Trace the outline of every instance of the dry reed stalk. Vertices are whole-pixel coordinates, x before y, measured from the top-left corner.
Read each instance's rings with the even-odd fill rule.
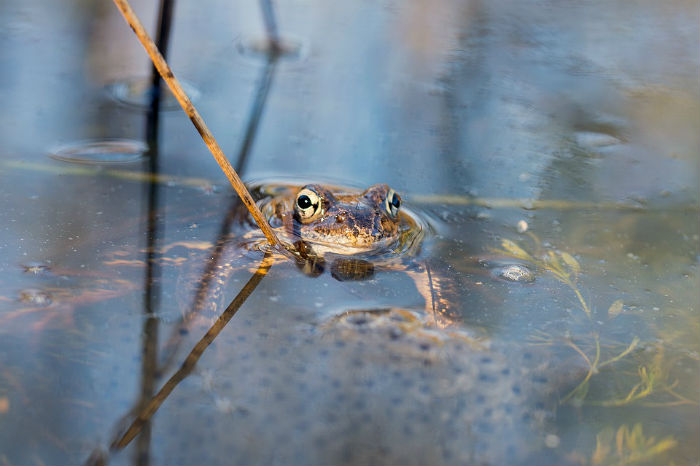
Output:
[[[142,44],[157,70],[172,92],[200,134],[210,151],[260,228],[263,232],[269,243],[275,246],[282,246],[238,175],[226,157],[210,131],[175,77],[171,69],[146,31],[127,0],[113,0],[116,5]]]

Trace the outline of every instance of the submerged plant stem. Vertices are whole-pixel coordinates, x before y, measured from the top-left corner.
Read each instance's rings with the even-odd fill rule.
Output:
[[[252,197],[226,157],[210,131],[175,77],[172,71],[130,6],[128,0],[113,0],[125,19],[137,36],[151,59],[154,65],[198,131],[222,170],[227,177],[271,245],[279,246],[280,242],[255,203]]]
[[[568,395],[563,398],[561,402],[564,403],[570,399],[586,385],[594,374],[598,372],[598,365],[600,358],[600,344],[598,335],[595,335],[596,353],[594,360],[591,362],[589,358],[581,351],[575,343],[570,342],[569,346],[576,350],[588,363],[589,369],[585,377]]]
[[[598,367],[600,368],[613,363],[621,359],[631,352],[635,348],[639,342],[639,338],[635,336],[632,341],[625,350],[618,355],[608,360],[601,363]]]
[[[573,283],[569,283],[569,284],[575,293],[579,301],[582,308],[586,315],[590,320],[591,316],[591,312],[587,304],[579,290]]]

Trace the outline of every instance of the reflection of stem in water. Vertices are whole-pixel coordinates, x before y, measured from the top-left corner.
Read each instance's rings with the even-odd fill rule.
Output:
[[[144,308],[143,352],[142,359],[140,410],[145,408],[144,402],[152,397],[157,375],[158,325],[157,313],[159,306],[161,273],[158,258],[160,232],[158,218],[160,199],[160,186],[154,182],[159,172],[158,134],[161,96],[159,75],[154,70],[153,85],[150,95],[150,102],[146,125],[146,139],[148,143],[148,172],[151,176],[148,188],[147,210],[148,214],[146,261]],[[137,443],[135,465],[144,466],[150,464],[150,449],[151,427],[148,421],[143,427]],[[162,0],[161,5],[158,40],[167,47],[167,37],[170,22],[171,0]]]
[[[153,182],[148,184],[148,220],[147,233],[146,264],[144,304],[144,319],[141,382],[141,400],[147,400],[152,396],[155,386],[157,366],[158,329],[158,321],[156,317],[159,306],[160,294],[160,266],[157,259],[158,241],[160,234],[158,226],[159,196],[159,186]],[[157,134],[158,106],[152,107],[148,120],[148,131],[154,131],[152,142],[150,145],[149,168],[152,175],[158,172]],[[137,444],[135,463],[140,466],[147,466],[150,461],[150,444],[151,434],[150,423],[146,423],[143,428]],[[138,408],[143,409],[143,404]],[[154,100],[158,100],[157,96]]]
[[[272,4],[272,0],[260,0],[260,4],[263,16],[269,48],[269,53],[272,55],[278,55],[281,49],[275,12]]]
[[[230,230],[230,226],[237,214],[239,204],[236,198],[232,203],[224,220],[222,223],[214,249],[211,254],[211,258],[207,263],[201,279],[198,284],[194,297],[193,302],[188,311],[181,319],[179,323],[173,330],[170,336],[164,346],[162,352],[165,356],[162,359],[159,369],[159,373],[163,372],[169,367],[176,355],[180,344],[190,325],[194,319],[202,310],[206,304],[217,301],[218,296],[211,296],[209,292],[211,284],[213,280],[226,280],[228,277],[226,273],[219,275],[217,273],[217,267],[219,263],[226,246],[226,240]],[[219,289],[222,287],[214,287]]]
[[[267,273],[274,262],[274,258],[270,253],[266,253],[258,269],[213,325],[193,348],[178,371],[167,381],[156,395],[144,403],[144,407],[123,435],[113,443],[112,448],[122,449],[128,445],[155,413],[178,384],[191,372],[206,349],[215,339],[258,285]]]
[[[155,66],[152,66],[151,77],[151,86],[149,94],[150,98],[146,130],[146,139],[149,149],[149,156],[153,159],[158,157],[158,131],[160,111],[160,105],[162,98],[162,92],[161,79]],[[170,28],[172,20],[173,0],[161,0],[159,14],[159,19],[157,27],[157,47],[162,52],[163,57],[167,57],[167,51],[169,42]],[[151,180],[158,176],[158,171],[150,170]]]
[[[277,54],[270,54],[267,59],[262,75],[259,81],[254,102],[251,108],[243,141],[241,145],[236,163],[236,169],[240,174],[244,171],[246,162],[256,135],[259,124],[276,69]]]
[[[220,258],[224,251],[231,224],[236,217],[239,206],[238,198],[234,198],[230,205],[226,216],[222,224],[210,259],[207,263],[196,291],[194,300],[189,310],[166,343],[164,349],[166,356],[161,365],[161,370],[167,367],[176,353],[183,334],[193,319],[202,309],[207,302],[208,294],[212,280],[217,278],[216,273]],[[258,84],[255,100],[249,114],[248,122],[239,151],[235,169],[239,173],[244,173],[246,162],[253,146],[259,125],[276,69],[277,55],[271,54],[266,62],[263,72]]]
[[[166,60],[168,53],[168,49],[172,19],[173,6],[174,0],[161,0],[160,5],[156,37],[156,46]],[[151,81],[152,99],[156,97],[160,100],[161,86],[161,78],[155,66],[152,66],[151,77]]]

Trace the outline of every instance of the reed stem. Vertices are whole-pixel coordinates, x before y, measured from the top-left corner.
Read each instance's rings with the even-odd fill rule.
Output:
[[[183,109],[190,119],[201,136],[222,170],[264,234],[270,244],[281,247],[281,244],[265,219],[245,186],[226,157],[210,131],[175,77],[171,69],[146,31],[127,0],[113,0],[115,4],[142,44],[159,73],[170,89]]]

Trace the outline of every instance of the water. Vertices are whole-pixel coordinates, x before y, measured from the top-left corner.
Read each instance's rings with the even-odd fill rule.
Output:
[[[120,140],[101,140],[97,141],[82,141],[75,144],[54,149],[49,156],[68,162],[81,163],[94,163],[98,164],[107,163],[127,163],[134,162],[142,158],[147,149],[146,145],[138,141]]]
[[[7,464],[79,463],[102,456],[108,463],[315,464],[327,463],[697,464],[699,459],[700,320],[697,295],[700,252],[698,3],[694,2],[591,2],[574,5],[548,1],[328,3],[311,1],[277,4],[280,36],[301,48],[273,64],[239,49],[265,34],[257,3],[177,4],[169,58],[175,73],[199,91],[197,107],[245,179],[259,182],[289,176],[325,183],[358,186],[387,183],[432,227],[419,250],[396,267],[376,267],[369,280],[338,281],[330,269],[304,275],[293,262],[277,260],[236,313],[223,313],[263,259],[260,251],[236,249],[241,224],[224,227],[235,202],[223,176],[185,115],[175,110],[162,113],[157,123],[159,161],[154,168],[147,159],[125,164],[76,164],[49,158],[51,150],[81,141],[152,140],[145,110],[113,101],[106,88],[149,73],[146,56],[111,3],[63,2],[60,7],[31,1],[0,4],[0,139],[0,421],[0,459]],[[428,265],[458,323],[442,330],[426,319],[425,299],[412,276]],[[165,386],[172,388],[143,432],[121,450],[108,447],[127,430],[136,411]],[[229,319],[187,374],[177,371],[221,313]],[[150,26],[157,11],[146,2],[133,2],[143,22]],[[211,266],[220,236],[235,235],[223,245],[219,268]]]

